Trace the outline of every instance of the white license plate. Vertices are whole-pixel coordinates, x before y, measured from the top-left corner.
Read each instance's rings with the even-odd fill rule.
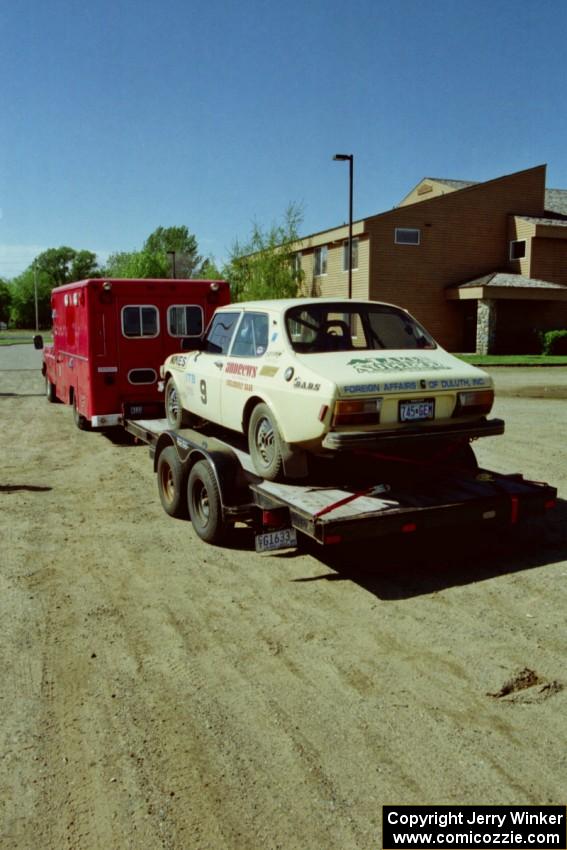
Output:
[[[424,399],[426,400],[404,401],[400,402],[399,409],[399,417],[401,422],[414,421],[422,421],[434,418],[434,399]]]
[[[297,546],[297,534],[295,528],[285,528],[277,531],[269,532],[256,535],[255,540],[255,547],[257,552],[271,551],[281,549]]]

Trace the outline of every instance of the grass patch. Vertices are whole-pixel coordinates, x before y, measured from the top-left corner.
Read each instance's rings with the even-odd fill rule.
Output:
[[[11,330],[0,331],[0,346],[20,344],[31,344],[36,333],[35,331],[27,330],[9,329]],[[52,343],[52,336],[51,332],[42,331],[40,332],[43,337],[44,343]]]
[[[455,356],[472,365],[481,366],[567,366],[567,356],[563,355],[495,355],[459,354]]]

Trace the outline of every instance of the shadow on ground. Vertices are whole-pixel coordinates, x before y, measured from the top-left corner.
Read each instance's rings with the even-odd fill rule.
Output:
[[[299,577],[293,580],[298,583],[318,581],[352,581],[382,600],[398,600],[428,594],[451,587],[465,585],[551,564],[567,563],[567,501],[558,500],[558,505],[547,517],[530,521],[525,526],[491,531],[463,528],[373,540],[347,548],[340,547],[323,549],[309,540],[304,546],[302,552],[275,554],[274,559],[288,559],[307,552],[332,571],[316,576]]]

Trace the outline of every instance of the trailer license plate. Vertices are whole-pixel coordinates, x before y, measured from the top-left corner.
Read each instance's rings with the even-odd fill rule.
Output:
[[[401,401],[399,405],[399,418],[401,422],[430,420],[434,418],[434,399],[423,399],[421,400]]]
[[[295,528],[286,528],[276,531],[263,533],[256,535],[255,542],[255,547],[257,552],[264,552],[293,547],[297,546],[297,534]]]

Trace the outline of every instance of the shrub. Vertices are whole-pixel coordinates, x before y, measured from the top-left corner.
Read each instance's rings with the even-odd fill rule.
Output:
[[[541,332],[540,337],[542,348],[542,353],[545,355],[558,355],[567,354],[567,329],[558,329]]]

